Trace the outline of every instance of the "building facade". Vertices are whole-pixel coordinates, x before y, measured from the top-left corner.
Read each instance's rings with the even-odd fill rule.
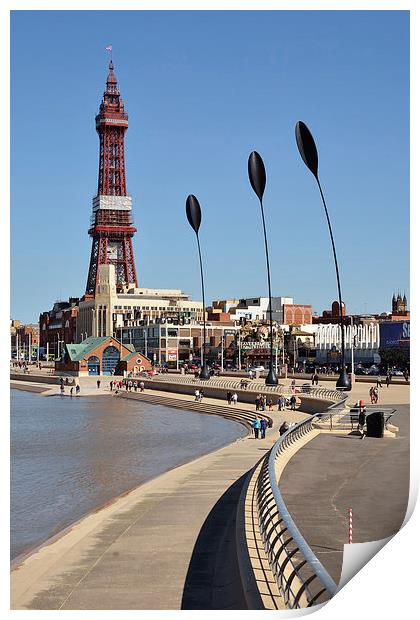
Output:
[[[51,310],[41,313],[39,319],[39,328],[40,346],[47,359],[57,359],[61,357],[61,353],[64,343],[73,343],[77,342],[77,323],[79,307],[79,298],[75,297],[70,297],[68,301],[57,301]]]

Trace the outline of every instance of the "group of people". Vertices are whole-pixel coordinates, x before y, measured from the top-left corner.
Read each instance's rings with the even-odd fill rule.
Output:
[[[319,380],[319,376],[317,372],[315,372],[314,374],[313,372],[311,379],[312,385],[318,385]]]
[[[236,405],[238,401],[238,394],[235,392],[233,393],[229,391],[227,393],[227,401],[229,405],[234,404],[232,405]]]
[[[62,376],[60,379],[60,392],[61,396],[64,396],[66,387],[70,385],[68,377],[67,376],[65,380]],[[79,396],[80,392],[80,386],[78,382],[75,386],[71,384],[70,391],[70,396],[72,397],[75,391],[76,396]]]
[[[202,401],[204,397],[204,393],[202,389],[196,389],[195,392],[195,402],[202,402]]]
[[[267,395],[259,393],[255,400],[256,411],[263,411],[267,410],[272,411],[273,409],[273,402],[271,398],[267,399]]]
[[[252,427],[254,431],[254,435],[255,439],[264,439],[266,435],[266,432],[267,428],[271,426],[269,421],[268,421],[264,418],[260,418],[257,414],[252,423]]]
[[[144,381],[141,381],[129,379],[119,380],[115,379],[110,381],[110,391],[114,391],[118,394],[118,390],[122,390],[124,387],[126,391],[132,391],[136,392],[138,391],[143,392],[145,388]],[[98,389],[100,386],[100,380],[97,381]]]

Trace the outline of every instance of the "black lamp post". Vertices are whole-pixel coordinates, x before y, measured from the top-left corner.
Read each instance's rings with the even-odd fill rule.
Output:
[[[201,221],[201,210],[200,205],[197,199],[194,195],[188,195],[186,202],[186,212],[188,221],[195,232],[197,241],[200,267],[202,292],[203,310],[203,361],[200,374],[200,379],[208,379],[210,377],[206,359],[206,320],[204,286],[202,262],[200,245],[198,233]]]
[[[260,202],[262,218],[265,246],[268,284],[269,298],[270,333],[270,354],[269,371],[265,381],[266,385],[278,385],[278,379],[274,370],[273,357],[273,332],[272,309],[271,283],[267,240],[264,213],[262,199],[266,183],[266,176],[264,164],[260,155],[254,150],[250,155],[248,161],[248,172],[250,183]]]
[[[318,176],[318,156],[315,142],[307,126],[301,121],[296,123],[295,132],[296,139],[299,152],[305,164],[313,174],[316,180],[319,189],[327,220],[332,245],[337,281],[340,312],[341,338],[341,371],[335,387],[347,391],[351,390],[351,379],[346,371],[345,358],[345,344],[343,314],[341,289],[338,265],[333,234],[328,212],[323,193]]]

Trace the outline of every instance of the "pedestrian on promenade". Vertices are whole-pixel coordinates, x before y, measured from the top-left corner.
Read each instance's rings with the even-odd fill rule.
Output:
[[[263,439],[265,438],[266,434],[267,422],[265,418],[262,418],[260,424],[261,435],[260,438]]]
[[[267,400],[266,395],[262,395],[261,403],[261,407],[262,411],[264,411],[266,410],[266,406]]]
[[[260,399],[259,394],[255,399],[256,412],[257,411],[259,411],[260,407]]]
[[[365,433],[366,411],[364,407],[361,407],[360,410],[358,418],[358,431],[359,429],[361,435],[360,439],[364,439],[365,435]]]
[[[199,392],[199,402],[203,402],[202,401],[204,397],[204,394],[203,389],[200,389]]]
[[[287,421],[284,421],[280,427],[279,430],[279,434],[282,435],[288,430],[289,430],[289,425]]]
[[[382,387],[382,380],[380,375],[378,375],[376,385],[376,387]]]
[[[252,423],[252,427],[254,430],[254,435],[255,439],[258,439],[259,437],[259,432],[261,427],[261,423],[260,419],[258,415],[256,415],[256,416]]]
[[[144,391],[145,385],[143,381],[141,381],[140,384],[140,391],[142,392]]]
[[[67,376],[65,380],[65,385],[68,386],[69,385],[69,381]]]
[[[74,390],[73,385],[70,389],[70,397],[73,397],[73,388]]]
[[[232,394],[229,390],[227,393],[227,399],[228,405],[230,405],[232,400]]]
[[[268,409],[269,411],[273,411],[273,403],[272,399],[269,399],[267,405],[268,403]]]
[[[235,406],[236,405],[238,400],[238,396],[236,392],[235,391],[232,395],[232,402]]]
[[[97,387],[99,390],[100,386],[100,382],[101,383],[99,379],[98,379],[96,383],[97,383]]]
[[[60,386],[61,397],[62,395],[63,397],[65,390],[64,383],[63,382]]]
[[[198,402],[199,401],[200,393],[198,389],[196,389],[194,393],[195,397],[195,402]]]
[[[313,373],[311,377],[311,382],[313,386],[315,382],[315,373]]]
[[[137,392],[138,384],[138,382],[136,381],[133,382],[134,391]]]
[[[80,390],[80,386],[78,383],[76,386],[75,392],[76,390],[76,396],[79,396]]]
[[[314,377],[315,385],[318,386],[319,378],[319,377],[318,373],[315,373]]]
[[[375,404],[378,403],[379,392],[377,387],[375,387],[373,388],[374,398],[374,402]]]
[[[281,393],[278,400],[278,410],[280,411],[284,410],[285,406],[285,398]]]
[[[373,404],[375,402],[374,387],[372,386],[369,391],[369,393],[371,404]]]
[[[110,391],[113,391],[113,385],[114,383],[111,379],[110,384]]]
[[[391,376],[389,372],[386,377],[386,385],[388,389],[391,381]]]
[[[296,408],[296,396],[293,394],[290,399],[290,409],[294,411]]]

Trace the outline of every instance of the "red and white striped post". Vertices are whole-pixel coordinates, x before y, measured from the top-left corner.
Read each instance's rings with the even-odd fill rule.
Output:
[[[348,511],[348,530],[349,538],[348,540],[349,544],[352,544],[353,540],[352,539],[353,530],[352,517],[352,508],[349,508]]]

